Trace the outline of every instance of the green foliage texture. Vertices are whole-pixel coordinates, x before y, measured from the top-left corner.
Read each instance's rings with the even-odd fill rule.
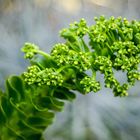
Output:
[[[60,31],[60,36],[64,38],[65,42],[54,45],[50,54],[48,54],[40,50],[39,47],[31,43],[25,43],[22,50],[25,54],[25,58],[30,60],[30,65],[25,72],[18,76],[11,76],[6,80],[5,91],[0,91],[0,140],[43,140],[42,133],[53,121],[55,113],[63,109],[65,100],[72,101],[75,97],[75,91],[82,94],[86,94],[92,91],[97,93],[101,88],[100,81],[97,81],[96,74],[99,71],[104,77],[104,86],[112,89],[114,96],[127,96],[128,92],[127,91],[129,87],[134,85],[136,80],[140,80],[140,73],[139,69],[140,57],[140,21],[129,21],[125,18],[118,17],[118,18],[111,17],[108,19],[101,15],[99,18],[95,18],[95,25],[87,26],[86,20],[82,19],[78,22],[75,22],[67,28]],[[124,83],[120,83],[114,76],[115,71],[123,71],[128,80]]]

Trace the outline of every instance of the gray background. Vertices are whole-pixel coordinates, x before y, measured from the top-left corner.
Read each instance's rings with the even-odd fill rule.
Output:
[[[23,59],[23,55],[20,50],[24,43],[25,42],[32,42],[40,46],[41,49],[49,53],[51,49],[54,44],[63,41],[59,36],[59,30],[65,27],[68,27],[69,23],[75,21],[79,21],[80,18],[85,18],[90,26],[93,22],[94,15],[95,16],[105,15],[107,17],[114,15],[115,17],[120,16],[128,18],[129,20],[134,19],[140,19],[140,0],[0,0],[0,87],[3,88],[4,84],[4,80],[11,74],[19,74],[24,71],[28,63],[28,62]],[[83,96],[77,93],[77,99],[72,103],[66,103],[66,105],[63,112],[57,114],[54,124],[48,128],[46,132],[44,132],[44,136],[48,140],[140,140],[140,100],[139,95],[140,95],[138,87],[140,84],[138,81],[135,86],[129,90],[130,96],[123,98],[114,98],[111,90],[103,88],[98,94],[91,93],[87,96]],[[122,73],[116,73],[116,76],[121,82],[125,80],[125,78]],[[99,74],[98,78],[101,82],[103,77]]]

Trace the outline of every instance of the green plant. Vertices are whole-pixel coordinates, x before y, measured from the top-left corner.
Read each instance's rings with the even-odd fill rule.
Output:
[[[102,16],[99,18],[95,18],[96,24],[91,26],[87,26],[86,21],[82,18],[79,23],[75,22],[68,28],[61,30],[60,35],[67,41],[64,43],[59,43],[54,46],[50,54],[48,54],[42,51],[35,45],[27,42],[22,49],[25,54],[25,58],[30,60],[30,65],[27,69],[27,71],[18,76],[10,76],[6,81],[6,89],[4,92],[0,91],[0,140],[43,140],[42,133],[52,122],[56,111],[62,111],[64,104],[64,100],[72,101],[75,97],[75,91],[78,91],[79,93],[86,94],[92,91],[97,92],[101,89],[100,82],[96,78],[96,73],[99,72],[104,75],[104,86],[112,89],[115,96],[126,96],[128,95],[127,91],[130,86],[134,85],[136,80],[140,80],[140,73],[138,67],[140,60],[140,22],[133,20],[134,21],[129,21],[120,17],[116,18],[112,17],[109,20]],[[127,81],[122,84],[115,78],[114,73],[115,69],[117,71],[122,71],[126,73]],[[89,38],[87,42],[86,40],[85,35]]]

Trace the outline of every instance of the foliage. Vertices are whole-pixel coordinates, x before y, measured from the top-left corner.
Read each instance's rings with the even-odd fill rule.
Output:
[[[86,20],[81,19],[79,23],[75,22],[68,28],[61,30],[60,35],[67,41],[64,43],[59,43],[54,46],[50,54],[48,54],[40,50],[35,44],[27,43],[26,42],[22,50],[25,54],[25,58],[30,60],[30,65],[27,69],[27,71],[18,76],[10,76],[6,81],[6,93],[0,92],[0,125],[1,129],[0,134],[0,140],[37,140],[42,139],[42,133],[46,128],[46,127],[52,123],[54,117],[54,113],[63,109],[65,99],[71,101],[76,98],[74,91],[78,91],[79,93],[86,94],[92,91],[97,93],[101,88],[100,82],[96,78],[96,73],[99,72],[104,75],[104,86],[113,90],[114,96],[126,96],[128,95],[127,91],[130,86],[134,85],[136,80],[140,80],[140,73],[138,67],[140,60],[140,22],[133,20],[134,21],[129,21],[120,17],[107,19],[103,16],[99,18],[95,18],[96,23],[95,25],[87,26]],[[126,73],[127,79],[126,83],[121,84],[114,76],[114,71],[122,71]],[[88,44],[85,35],[90,39]],[[89,70],[92,75],[88,74]]]

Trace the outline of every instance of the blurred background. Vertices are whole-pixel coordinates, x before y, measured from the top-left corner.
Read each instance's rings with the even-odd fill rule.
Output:
[[[53,45],[56,43],[63,41],[59,36],[59,30],[65,27],[68,27],[71,22],[77,21],[81,18],[85,18],[90,26],[93,22],[94,15],[95,16],[105,15],[107,17],[114,15],[115,17],[120,16],[125,17],[130,20],[135,19],[139,20],[140,16],[140,0],[70,0],[0,0],[0,88],[4,88],[4,80],[11,74],[19,74],[24,71],[28,63],[28,62],[23,59],[23,53],[21,53],[20,48],[23,46],[24,42],[32,42],[40,46],[41,49],[49,53]],[[140,91],[139,87],[140,83],[137,82],[135,87],[134,87],[129,90],[130,96],[123,98],[114,98],[110,90],[104,88],[97,94],[91,93],[87,96],[83,96],[77,93],[77,99],[72,103],[67,103],[65,107],[63,112],[57,114],[54,124],[47,129],[44,133],[44,137],[48,140],[140,140]],[[116,77],[121,81],[125,79],[122,73],[116,73]],[[103,77],[100,76],[99,79],[101,80]]]

